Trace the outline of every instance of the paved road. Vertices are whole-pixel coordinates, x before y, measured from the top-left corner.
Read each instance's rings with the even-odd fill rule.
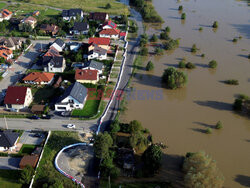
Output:
[[[7,157],[0,157],[0,169],[16,170],[19,169],[19,164],[21,160],[21,158]]]

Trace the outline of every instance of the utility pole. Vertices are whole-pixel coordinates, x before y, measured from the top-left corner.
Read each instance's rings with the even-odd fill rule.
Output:
[[[8,129],[7,120],[6,122],[6,117],[4,116],[5,123],[6,129]]]

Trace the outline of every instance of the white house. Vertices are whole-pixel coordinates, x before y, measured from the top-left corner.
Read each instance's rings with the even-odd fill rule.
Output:
[[[103,60],[107,59],[107,50],[100,47],[96,45],[95,44],[93,49],[89,51],[88,56],[88,60],[94,59]]]
[[[47,56],[43,57],[43,63],[42,61],[43,67],[45,72],[64,72],[64,71],[66,67],[66,65],[65,60],[63,56]]]
[[[120,30],[116,29],[115,29],[111,28],[113,29],[103,29],[103,30],[99,32],[99,36],[102,37],[107,38],[118,39],[119,38]]]
[[[68,10],[63,10],[62,13],[63,20],[68,21],[70,21],[72,19],[76,20],[77,16],[78,15],[81,19],[82,21],[83,17],[83,10],[81,9],[70,9]]]
[[[19,134],[17,132],[13,132],[8,130],[6,131],[1,131],[0,134],[0,152],[11,151],[13,151],[16,147],[17,142],[19,137]]]
[[[10,20],[10,19],[12,16],[12,12],[6,9],[3,9],[0,13],[0,22],[2,22],[4,20]]]
[[[88,69],[93,70],[97,70],[99,75],[103,73],[104,66],[103,63],[95,61],[96,60],[92,60],[88,62],[86,62],[84,63],[84,67],[81,69],[84,70]]]
[[[8,109],[14,109],[18,110],[23,109],[29,108],[28,107],[31,103],[33,99],[31,91],[31,89],[27,87],[19,86],[9,86],[7,90],[6,95],[4,101],[5,107]]]
[[[89,30],[89,26],[87,22],[75,22],[74,25],[70,30],[70,34],[75,35],[82,35],[80,34],[84,35],[87,35]]]
[[[51,49],[51,47],[55,48],[58,52],[62,52],[65,47],[66,43],[65,45],[64,41],[62,41],[62,40],[58,38],[58,39],[55,40],[50,47]]]
[[[81,109],[83,108],[86,101],[87,96],[88,92],[87,88],[82,85],[81,83],[77,82],[75,82],[75,83],[71,85],[65,90],[64,94],[60,97],[55,105],[55,110],[58,111],[71,111],[75,109]]]

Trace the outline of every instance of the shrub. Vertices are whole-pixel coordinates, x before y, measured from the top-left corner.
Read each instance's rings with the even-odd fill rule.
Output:
[[[145,56],[149,55],[148,54],[148,49],[146,47],[142,47],[140,51],[140,55]]]
[[[243,94],[239,94],[238,98],[244,100],[248,100],[249,98],[247,95]]]
[[[201,57],[204,58],[205,56],[204,52],[202,55],[201,53]]]
[[[167,32],[166,31],[162,31],[164,32],[161,32],[160,37],[160,39],[167,40],[171,39],[170,38]]]
[[[212,26],[214,28],[218,28],[218,22],[216,21],[215,20]]]
[[[226,80],[225,83],[231,85],[239,85],[239,81],[235,79],[230,79],[232,80]]]
[[[149,71],[153,70],[154,68],[154,63],[153,65],[152,61],[149,61],[146,66],[146,70]]]
[[[239,36],[239,39],[242,39],[242,36]]]
[[[179,68],[185,68],[186,66],[186,64],[184,60],[181,60],[178,65]]]
[[[193,44],[191,50],[192,53],[196,53],[198,49],[197,50],[196,44]]]
[[[34,173],[34,170],[32,166],[28,165],[22,170],[20,180],[19,178],[20,183],[24,184],[25,185],[29,185],[30,182]]]
[[[206,134],[211,134],[212,132],[211,128],[207,128],[206,130]]]
[[[186,18],[186,14],[184,13],[182,13],[181,18],[183,20],[187,19]]]
[[[199,31],[203,31],[203,27],[201,27],[200,26]]]
[[[168,25],[165,29],[165,32],[170,33],[171,29]]]
[[[109,3],[107,3],[105,7],[106,9],[110,9],[111,8],[111,4]]]
[[[163,53],[163,49],[159,47],[155,48],[155,51],[156,55],[162,55]]]
[[[243,100],[241,99],[235,99],[233,106],[233,109],[236,111],[241,111],[242,110],[242,106]]]
[[[194,63],[189,62],[186,64],[186,68],[189,69],[193,69],[197,67],[193,64]]]
[[[214,60],[213,60],[209,62],[209,68],[216,68],[217,66],[217,62]]]
[[[157,42],[158,38],[155,34],[153,34],[150,40],[152,42]]]
[[[173,67],[170,67],[166,69],[165,70],[162,77],[162,81],[166,86],[167,88],[171,89],[175,89],[183,87],[187,82],[187,78],[186,74],[185,74],[182,72],[177,70]]]
[[[221,121],[218,121],[216,124],[215,128],[218,129],[222,129],[223,127]]]
[[[179,11],[182,11],[183,10],[183,6],[181,4],[178,8]]]
[[[231,41],[235,43],[239,40],[236,38],[235,38]]]
[[[173,50],[178,47],[179,43],[180,42],[176,39],[177,40],[171,39],[168,40],[168,41],[164,43],[164,48],[167,50]]]
[[[31,44],[31,40],[30,39],[26,39],[26,44],[29,45]]]

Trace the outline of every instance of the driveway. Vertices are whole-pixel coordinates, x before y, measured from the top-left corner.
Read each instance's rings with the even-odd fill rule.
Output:
[[[34,137],[35,133],[30,131],[24,131],[22,135],[19,140],[19,143],[26,144],[36,145],[40,145],[44,139],[45,137],[46,136],[42,134],[43,136],[42,138]]]
[[[21,160],[21,158],[7,157],[0,157],[0,169],[5,169],[14,170],[18,170],[19,168],[19,164]]]

